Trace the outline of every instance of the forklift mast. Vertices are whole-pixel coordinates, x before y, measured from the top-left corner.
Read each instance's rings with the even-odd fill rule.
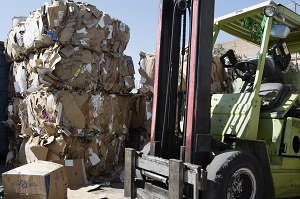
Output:
[[[210,133],[210,92],[213,34],[214,1],[208,0],[161,0],[159,10],[159,22],[158,26],[155,71],[152,118],[150,147],[150,151],[145,151],[139,152],[132,149],[126,149],[125,154],[125,171],[124,194],[125,198],[182,198],[186,196],[196,199],[201,197],[202,192],[205,188],[207,176],[205,169],[210,161],[211,147],[212,139]],[[180,53],[185,50],[184,40],[186,20],[186,15],[189,15],[189,30],[188,59],[187,74],[187,88],[184,109],[185,124],[183,130],[180,135],[176,130],[176,123],[177,107],[179,103],[178,84]],[[181,38],[184,39],[181,45]]]
[[[211,145],[212,139],[210,133],[210,103],[211,95],[210,90],[213,37],[214,1],[208,0],[161,0],[159,10],[156,53],[155,73],[153,103],[153,112],[151,131],[151,136],[150,155],[167,159],[179,157],[179,152],[182,160],[186,162],[196,164],[204,167],[210,162]],[[190,26],[189,31],[190,36],[189,43],[187,81],[188,86],[186,96],[186,118],[184,130],[184,139],[179,148],[175,144],[175,132],[178,80],[181,43],[182,27],[182,19],[185,12],[189,14],[189,22]]]

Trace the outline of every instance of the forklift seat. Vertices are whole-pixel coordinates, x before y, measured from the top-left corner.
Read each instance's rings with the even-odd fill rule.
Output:
[[[267,56],[265,60],[265,63],[263,75],[263,83],[283,83],[283,77],[281,68],[278,66],[276,64],[274,60],[271,56]],[[256,65],[258,61],[258,59],[256,58],[252,59],[250,59],[249,62],[253,63]]]
[[[259,94],[260,96],[262,101],[261,104],[261,110],[264,111],[268,111],[280,105],[285,97],[288,93],[290,91],[290,87],[281,83],[264,83],[262,84],[261,85]]]

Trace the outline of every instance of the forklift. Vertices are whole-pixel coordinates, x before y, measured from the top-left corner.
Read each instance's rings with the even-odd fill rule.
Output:
[[[125,171],[124,198],[163,199],[191,198],[196,199],[251,199],[300,198],[300,73],[298,69],[290,70],[291,54],[300,51],[300,15],[280,4],[270,1],[249,7],[213,20],[215,2],[211,0],[160,0],[158,25],[151,135],[150,143],[141,151],[129,148],[125,149]],[[220,30],[260,47],[257,56],[238,60],[231,49],[221,57],[221,61],[226,69],[234,71],[236,86],[235,93],[211,94],[211,75],[212,49]],[[187,87],[185,92],[178,88],[179,74],[183,72],[180,63],[185,47],[187,34],[188,36]]]

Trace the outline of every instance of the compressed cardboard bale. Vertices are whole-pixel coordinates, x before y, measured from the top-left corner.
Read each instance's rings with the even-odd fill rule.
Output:
[[[71,88],[89,90],[95,90],[97,86],[99,75],[99,65],[95,64],[101,59],[92,55],[92,51],[81,48],[68,45],[66,46],[56,46],[46,49],[43,53],[42,51],[38,57],[33,56],[31,60],[31,68],[36,68],[39,78],[39,82],[45,85],[53,85],[57,87],[61,85],[65,85]]]
[[[50,136],[55,134],[55,131],[68,131],[73,135],[85,135],[110,132],[108,133],[121,135],[122,134],[126,135],[128,131],[131,114],[131,96],[125,95],[108,94],[101,92],[97,92],[93,94],[89,94],[85,92],[51,91],[53,92],[45,91],[40,91],[38,92],[29,94],[25,100],[27,106],[28,118],[28,126],[30,127],[40,135],[46,135]]]
[[[113,19],[112,21],[112,25],[109,25],[109,30],[112,35],[110,39],[110,34],[107,38],[108,42],[108,49],[113,52],[121,53],[125,50],[127,45],[129,41],[130,36],[129,31],[129,27],[125,24],[119,20]],[[111,29],[112,26],[112,31]]]
[[[104,53],[103,55],[104,55],[102,60],[100,64],[101,65],[100,69],[101,69],[100,75],[99,84],[102,85],[104,90],[109,92],[112,93],[127,93],[131,91],[134,87],[134,68],[132,58],[129,56],[123,55],[125,56],[119,56],[108,53]]]
[[[85,48],[99,53],[105,51],[119,54],[123,53],[129,41],[130,35],[130,30],[128,26],[119,20],[113,18],[99,10],[95,6],[85,3],[77,3],[69,1],[53,1],[53,4],[49,5],[45,5],[30,14],[25,21],[21,21],[10,31],[8,39],[6,43],[8,57],[15,61],[27,58],[31,52],[38,51],[49,46],[53,46],[55,42],[61,45],[66,45],[70,44],[76,46],[81,46]]]
[[[21,166],[14,169],[6,172],[2,174],[2,182],[3,182],[5,198],[10,199],[36,198],[41,199],[60,199],[67,198],[67,189],[68,185],[66,173],[63,165],[51,162],[42,161],[38,161],[32,163]]]
[[[19,71],[23,72],[24,76],[22,80],[27,78],[28,86],[20,91],[26,91],[30,92],[37,91],[42,85],[55,87],[59,89],[64,88],[73,88],[79,90],[104,90],[113,93],[129,93],[134,87],[134,68],[132,59],[130,56],[122,55],[116,55],[109,53],[98,53],[82,48],[70,45],[62,46],[55,45],[46,49],[42,52],[38,54],[31,54],[29,57],[29,62],[19,66],[18,72]],[[27,75],[25,78],[25,72]]]
[[[130,124],[131,116],[131,96],[110,94],[99,93],[97,94],[92,94],[89,103],[88,114],[85,114],[88,116],[86,121],[88,127],[90,131],[96,131],[104,133],[109,133],[112,135],[116,134],[117,135],[125,135],[128,133],[128,129]]]
[[[139,90],[143,93],[152,92],[153,94],[154,76],[155,62],[155,58],[156,54],[155,53],[147,52],[149,53],[141,52],[140,53],[140,67],[139,72],[141,76],[141,78],[140,82],[142,86]]]
[[[57,160],[72,156],[84,159],[88,166],[90,175],[97,175],[111,172],[112,168],[118,161],[121,149],[128,132],[131,114],[131,96],[127,95],[134,87],[134,68],[132,58],[123,54],[129,40],[130,34],[129,27],[119,20],[112,18],[92,5],[78,2],[54,0],[51,5],[45,5],[33,12],[25,20],[20,22],[13,27],[6,42],[7,54],[14,62],[12,67],[11,90],[12,96],[19,97],[17,118],[15,124],[20,126],[20,136],[24,139],[20,147],[18,159],[23,164],[41,159],[46,160]],[[73,139],[73,136],[79,136],[84,139],[94,138],[89,142],[80,142],[74,145],[69,145],[68,138]],[[68,155],[68,149],[76,151]]]

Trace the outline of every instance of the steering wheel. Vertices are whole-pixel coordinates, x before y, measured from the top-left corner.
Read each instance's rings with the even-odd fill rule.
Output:
[[[249,61],[240,61],[234,65],[234,71],[236,75],[244,81],[248,82],[252,82],[254,79],[255,74],[257,66],[257,64]]]

